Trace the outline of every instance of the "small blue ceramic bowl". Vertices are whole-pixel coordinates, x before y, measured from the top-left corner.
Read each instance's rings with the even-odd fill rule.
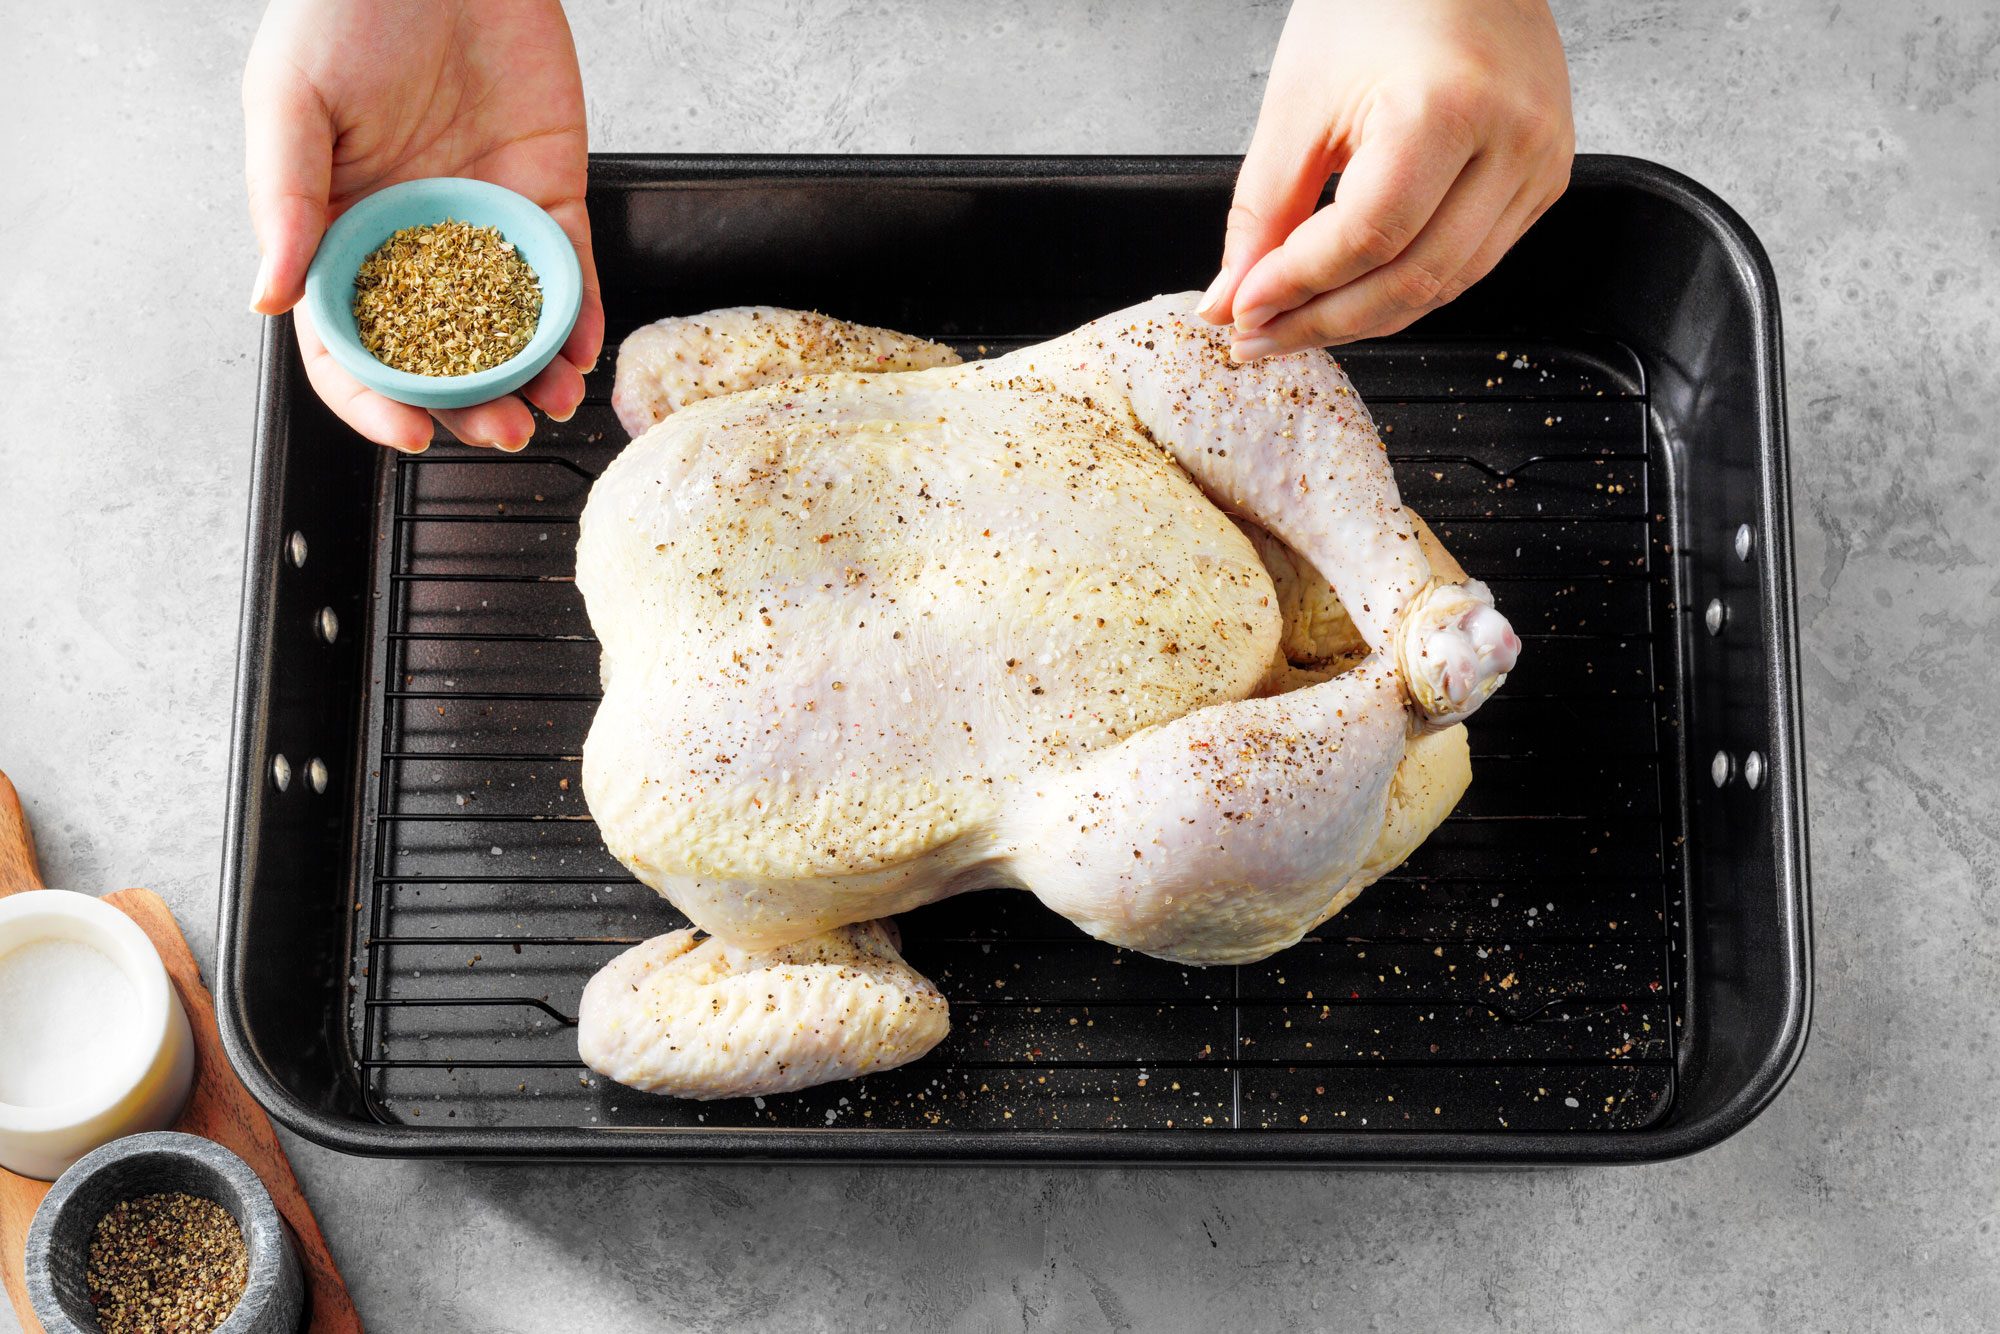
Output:
[[[572,241],[549,214],[526,197],[496,184],[464,178],[438,177],[400,183],[367,196],[340,216],[326,232],[308,271],[304,301],[309,318],[337,363],[364,385],[393,400],[425,408],[462,408],[492,400],[519,388],[549,364],[568,337],[579,315],[582,287],[580,266]],[[542,308],[536,331],[523,351],[501,365],[470,375],[432,378],[395,369],[377,360],[360,342],[352,311],[355,276],[363,260],[399,229],[442,222],[450,219],[497,228],[535,271],[541,286]]]

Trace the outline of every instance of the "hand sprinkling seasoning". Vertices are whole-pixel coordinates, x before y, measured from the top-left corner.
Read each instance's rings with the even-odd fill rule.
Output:
[[[247,1248],[240,1228],[228,1211],[212,1200],[179,1192],[141,1196],[117,1204],[98,1222],[88,1252],[86,1283],[102,1334],[207,1334],[222,1324],[234,1309],[247,1282]]]
[[[537,274],[497,229],[449,219],[444,222],[399,230],[363,261],[356,275],[353,311],[361,344],[376,358],[392,368],[426,376],[464,376],[498,366],[519,353],[530,340],[541,314],[542,296]]]

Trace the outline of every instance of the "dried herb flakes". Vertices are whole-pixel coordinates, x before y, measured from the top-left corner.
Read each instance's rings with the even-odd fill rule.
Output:
[[[356,276],[353,312],[362,345],[381,362],[395,369],[433,377],[461,376],[493,368],[516,356],[530,340],[540,317],[542,298],[538,275],[497,229],[449,219],[443,222],[399,230],[363,261]]]

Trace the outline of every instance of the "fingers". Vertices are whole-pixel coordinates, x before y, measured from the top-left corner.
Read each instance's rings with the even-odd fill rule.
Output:
[[[1315,152],[1303,124],[1282,116],[1261,117],[1237,182],[1228,217],[1222,266],[1196,309],[1210,323],[1230,323],[1244,276],[1312,214],[1332,169],[1323,152]]]
[[[602,349],[605,325],[600,284],[594,261],[594,253],[587,210],[582,199],[571,199],[547,206],[548,211],[570,238],[578,255],[582,277],[582,301],[577,321],[561,352],[561,356],[583,375],[594,369]],[[553,416],[559,415],[536,400]],[[566,419],[567,413],[557,418]]]
[[[1545,5],[1458,4],[1352,5],[1295,4],[1279,44],[1255,139],[1239,179],[1222,272],[1198,309],[1210,321],[1236,323],[1233,352],[1240,360],[1392,331],[1452,298],[1493,267],[1530,221],[1562,192],[1573,143],[1568,80],[1560,39]],[[1331,204],[1314,212],[1318,191],[1334,166],[1343,172]]]
[[[1312,99],[1294,95],[1274,72],[1249,147],[1238,176],[1227,221],[1221,268],[1197,307],[1197,313],[1212,323],[1230,323],[1239,284],[1257,263],[1312,214],[1336,163],[1324,124],[1314,113]]]
[[[489,402],[462,409],[436,409],[430,414],[460,441],[470,445],[492,447],[508,452],[517,452],[525,447],[534,432],[533,414],[520,397],[511,394]]]
[[[1277,248],[1261,258],[1245,276],[1234,297],[1235,322],[1240,330],[1252,333],[1279,316],[1397,260],[1423,232],[1473,156],[1472,136],[1430,123],[1419,129],[1414,121],[1383,124],[1363,142],[1342,174],[1332,204],[1302,221]]]
[[[334,361],[302,308],[294,313],[295,328],[307,377],[317,395],[345,424],[370,441],[407,453],[420,453],[428,448],[433,434],[430,418],[422,409],[395,402],[363,387]]]
[[[254,53],[245,74],[243,90],[246,145],[245,168],[250,213],[261,256],[250,302],[252,310],[271,316],[283,312],[301,300],[308,266],[325,228],[331,176],[334,133],[331,117],[316,91],[290,63],[259,59]]]
[[[1232,342],[1232,356],[1242,361],[1393,332],[1454,297],[1485,271],[1468,274],[1468,267],[1488,246],[1521,190],[1519,173],[1497,158],[1479,158],[1449,187],[1436,211],[1413,241],[1396,258],[1251,330]],[[1494,262],[1515,237],[1499,242]]]
[[[463,443],[515,452],[525,447],[534,430],[533,415],[521,398],[511,395],[469,408],[430,412],[389,399],[359,384],[333,359],[302,308],[292,312],[307,377],[317,395],[344,422],[367,440],[407,453],[421,453],[429,447],[433,436],[432,417]],[[581,377],[558,357],[557,362],[567,368],[551,377],[548,391],[553,399],[573,382],[580,402]],[[531,393],[550,373],[546,371],[526,388]]]
[[[519,391],[523,397],[555,421],[569,421],[582,401],[585,393],[584,375],[563,355],[558,355]]]
[[[603,347],[605,328],[605,316],[593,269],[585,258],[583,294],[577,321],[560,354],[560,359],[568,363],[582,375],[595,370]]]
[[[1520,190],[1490,234],[1466,265],[1431,305],[1432,309],[1442,306],[1488,275],[1511,248],[1561,194],[1561,187],[1547,194],[1539,184],[1531,183]]]
[[[559,422],[568,422],[584,399],[584,376],[598,364],[598,354],[604,350],[604,297],[598,286],[598,263],[590,245],[590,215],[577,197],[547,205],[549,215],[570,239],[584,282],[584,296],[576,314],[576,324],[554,359],[520,389],[523,398]],[[506,418],[482,418],[481,426],[518,428],[521,421],[510,413]],[[520,448],[511,434],[493,437],[500,448]],[[534,418],[529,417],[528,430],[534,429]],[[452,434],[467,438],[452,427]],[[526,433],[519,440],[526,445]]]

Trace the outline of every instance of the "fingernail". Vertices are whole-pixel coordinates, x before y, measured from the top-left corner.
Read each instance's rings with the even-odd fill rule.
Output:
[[[252,313],[262,313],[258,308],[264,298],[268,284],[271,264],[269,256],[262,256],[260,260],[257,272],[253,282],[253,288],[249,304]]]
[[[1251,336],[1233,341],[1230,350],[1232,359],[1240,364],[1250,362],[1280,351],[1280,344],[1273,337]]]
[[[1229,277],[1229,271],[1225,266],[1217,275],[1203,294],[1195,309],[1197,314],[1207,318],[1215,316]]]
[[[1258,306],[1240,315],[1235,322],[1235,326],[1239,332],[1247,334],[1257,330],[1281,313],[1276,306]]]
[[[513,444],[497,441],[492,441],[493,445],[504,452],[513,453],[518,453],[525,449],[528,443],[526,440]]]

